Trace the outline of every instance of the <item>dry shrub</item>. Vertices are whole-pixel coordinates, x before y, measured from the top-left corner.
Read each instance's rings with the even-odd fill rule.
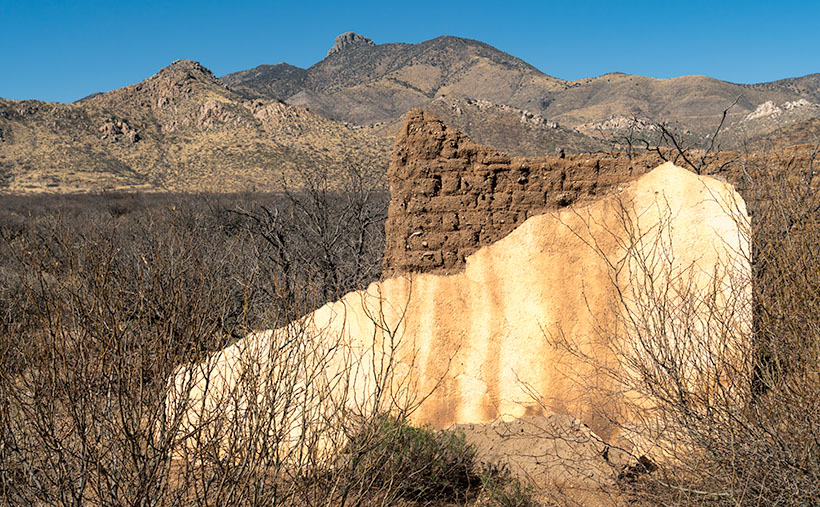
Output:
[[[445,501],[456,502],[466,500],[466,496],[479,490],[481,478],[476,459],[476,451],[466,443],[464,435],[455,431],[437,432],[427,427],[415,428],[400,418],[387,415],[372,419],[352,437],[347,445],[347,451],[351,454],[350,473],[375,486],[393,484],[392,493],[397,497],[420,501]]]
[[[304,191],[272,195],[205,196],[117,195],[4,199],[0,213],[0,487],[0,503],[15,505],[367,505],[399,500],[410,503],[473,498],[482,487],[472,449],[453,435],[408,427],[394,398],[369,405],[376,409],[355,411],[345,403],[330,404],[317,420],[315,409],[331,390],[323,358],[297,323],[244,372],[235,390],[222,399],[235,409],[216,412],[222,417],[191,423],[193,378],[174,386],[180,396],[168,404],[169,382],[181,365],[209,364],[203,360],[255,329],[279,327],[348,291],[361,288],[378,278],[383,250],[386,196],[381,186],[352,170],[348,192],[331,192],[316,175],[305,175]],[[380,377],[382,397],[389,395],[390,375]],[[202,375],[210,384],[215,370],[204,369]],[[388,410],[400,418],[385,419]]]
[[[47,238],[19,238],[10,245],[17,259],[18,281],[12,300],[5,299],[12,317],[3,323],[2,426],[3,495],[11,503],[41,503],[58,505],[144,503],[168,490],[169,457],[177,421],[166,417],[162,401],[168,376],[177,362],[223,344],[231,337],[224,324],[234,318],[230,294],[215,265],[202,265],[207,248],[200,239],[171,228],[148,236],[143,248],[126,250],[112,230],[100,230],[93,226],[78,234],[57,222]]]
[[[730,170],[749,208],[750,220],[739,220],[738,229],[750,241],[751,252],[745,253],[751,275],[730,265],[715,266],[712,287],[694,287],[686,277],[673,274],[674,255],[662,222],[652,231],[627,230],[627,260],[622,263],[623,270],[648,276],[651,282],[619,293],[620,328],[627,339],[611,349],[624,368],[599,368],[600,373],[616,381],[623,390],[598,394],[623,401],[625,392],[633,392],[641,402],[623,408],[631,424],[613,420],[638,445],[631,450],[634,465],[621,471],[616,499],[667,505],[815,505],[820,495],[820,328],[816,323],[820,309],[820,197],[813,159],[803,166],[772,152],[769,157],[737,161]],[[584,356],[569,337],[549,337],[578,357],[595,364],[596,358]],[[613,271],[613,285],[625,273]]]
[[[257,328],[277,327],[342,293],[365,285],[378,277],[382,252],[386,196],[379,182],[364,181],[362,173],[351,171],[351,180],[362,180],[347,193],[314,190],[275,195],[201,196],[123,195],[5,198],[0,220],[0,503],[56,505],[165,505],[244,504],[255,505],[325,503],[330,492],[319,478],[333,468],[310,457],[316,442],[307,440],[300,448],[307,455],[296,463],[267,444],[277,426],[266,417],[245,418],[237,425],[257,438],[232,447],[228,454],[215,452],[213,439],[201,438],[194,452],[180,458],[178,451],[187,405],[165,406],[169,378],[180,364],[192,364]],[[293,397],[296,386],[285,378],[267,393],[278,405]],[[273,245],[265,235],[274,232],[282,241]],[[283,283],[293,288],[288,297],[281,297]],[[275,261],[289,259],[287,267]]]

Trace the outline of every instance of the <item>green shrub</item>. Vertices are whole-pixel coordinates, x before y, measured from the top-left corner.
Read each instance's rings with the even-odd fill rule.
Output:
[[[523,484],[518,480],[513,477],[506,466],[497,466],[493,464],[484,464],[481,476],[482,489],[486,494],[493,505],[500,507],[527,507],[536,505],[533,499],[533,490],[532,486]]]
[[[481,477],[476,462],[476,451],[466,440],[463,432],[445,431],[435,431],[428,426],[414,427],[401,418],[382,416],[362,428],[351,440],[349,447],[353,476],[369,478],[365,481],[371,489],[381,490],[389,495],[416,501],[462,501],[478,492],[481,485]]]

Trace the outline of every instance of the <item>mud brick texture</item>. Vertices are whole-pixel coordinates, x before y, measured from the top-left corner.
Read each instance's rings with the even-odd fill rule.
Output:
[[[663,162],[659,156],[650,152],[630,157],[622,153],[578,154],[537,158],[511,157],[494,149],[473,143],[465,135],[418,108],[407,113],[406,122],[398,133],[388,174],[391,198],[386,227],[386,248],[382,276],[387,277],[410,272],[453,273],[464,269],[465,258],[480,248],[498,241],[530,217],[587,200],[595,199]]]

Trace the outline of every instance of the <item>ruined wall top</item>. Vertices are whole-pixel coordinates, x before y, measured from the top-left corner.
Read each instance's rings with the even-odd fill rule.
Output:
[[[623,153],[571,154],[536,158],[512,157],[491,148],[473,143],[467,136],[420,109],[414,109],[407,114],[405,123],[397,134],[392,162],[388,174],[391,198],[386,227],[386,248],[383,270],[384,277],[410,272],[455,273],[463,270],[466,257],[480,248],[498,241],[531,216],[541,214],[579,202],[596,198],[613,188],[635,178],[660,164],[663,160],[654,152],[630,157]]]

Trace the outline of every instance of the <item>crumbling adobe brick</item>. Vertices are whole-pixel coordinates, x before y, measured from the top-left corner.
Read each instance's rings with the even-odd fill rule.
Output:
[[[406,121],[397,136],[393,159],[388,174],[391,192],[391,199],[386,226],[386,247],[383,277],[409,272],[453,273],[463,269],[466,257],[482,247],[501,239],[529,217],[593,198],[644,173],[663,162],[657,154],[647,153],[630,157],[624,154],[584,154],[537,158],[510,157],[493,149],[475,144],[464,135],[418,108],[406,114]]]

